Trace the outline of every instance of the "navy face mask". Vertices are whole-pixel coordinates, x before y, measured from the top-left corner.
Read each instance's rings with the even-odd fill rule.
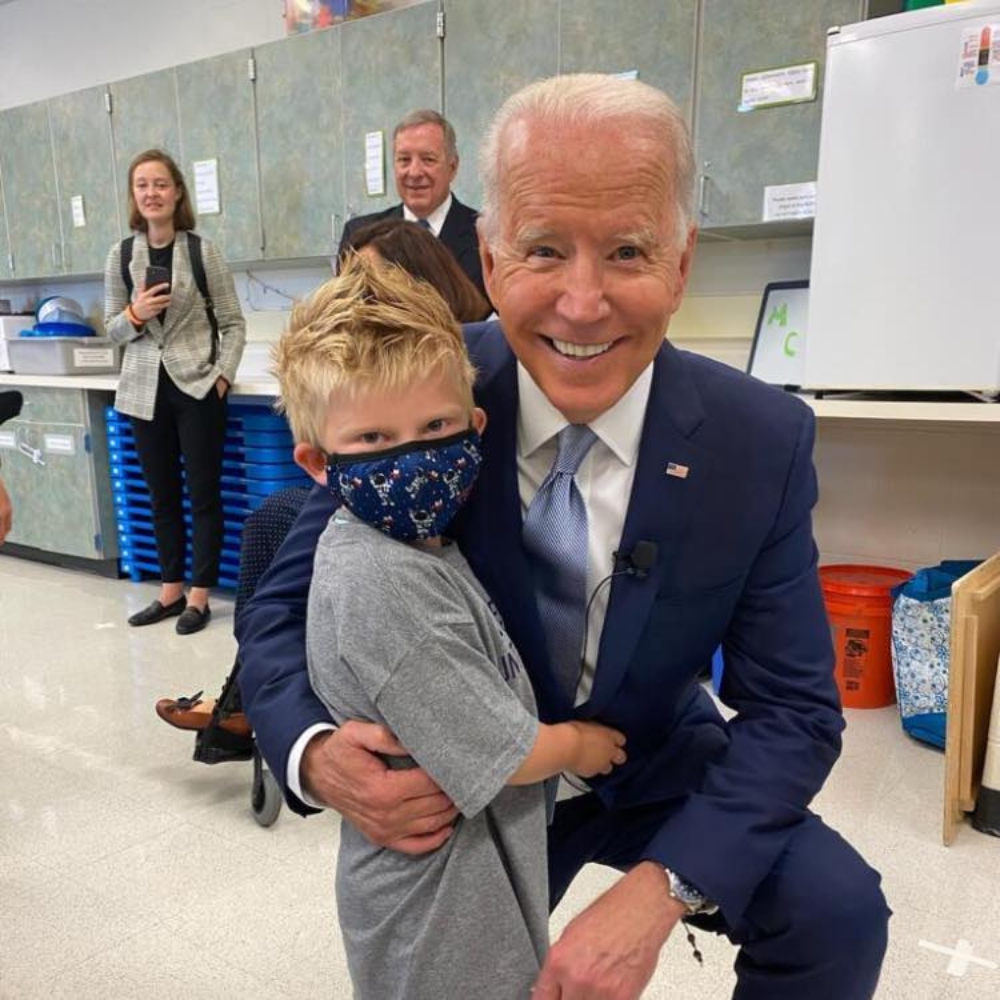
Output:
[[[481,464],[481,441],[477,431],[470,429],[445,438],[411,442],[383,451],[329,456],[327,464],[328,487],[334,497],[360,519],[393,538],[405,542],[440,536],[470,494]]]

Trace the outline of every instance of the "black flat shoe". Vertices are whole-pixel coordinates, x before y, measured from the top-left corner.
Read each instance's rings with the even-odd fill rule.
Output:
[[[144,626],[157,623],[167,618],[182,615],[186,607],[186,598],[182,596],[175,601],[168,605],[163,605],[159,600],[155,600],[145,608],[134,614],[128,620],[128,625],[135,627]]]
[[[210,607],[206,606],[204,611],[192,605],[187,607],[180,616],[176,624],[176,632],[181,635],[187,635],[195,633],[203,629],[209,623],[211,616]]]

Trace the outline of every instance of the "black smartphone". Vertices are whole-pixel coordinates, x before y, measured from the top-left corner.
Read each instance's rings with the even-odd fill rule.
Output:
[[[157,265],[151,265],[146,268],[145,285],[147,290],[164,283],[169,284],[171,280],[171,274],[169,269],[165,267]]]

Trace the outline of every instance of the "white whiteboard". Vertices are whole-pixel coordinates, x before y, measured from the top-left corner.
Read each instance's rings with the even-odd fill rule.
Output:
[[[846,27],[829,41],[822,125],[809,306],[810,332],[804,379],[807,388],[890,389],[1000,391],[1000,80],[984,86],[958,86],[962,38],[971,29],[1000,22],[1000,1],[982,1],[927,9]]]

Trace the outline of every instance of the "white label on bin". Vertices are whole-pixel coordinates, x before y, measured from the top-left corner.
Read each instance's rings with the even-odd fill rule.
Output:
[[[76,447],[74,435],[52,434],[43,434],[43,450],[47,453],[63,454],[72,455],[76,453]]]
[[[74,367],[81,368],[114,367],[114,348],[103,348],[79,347],[73,349]]]
[[[17,449],[16,433],[12,431],[4,431],[0,433],[0,449],[18,450]]]

